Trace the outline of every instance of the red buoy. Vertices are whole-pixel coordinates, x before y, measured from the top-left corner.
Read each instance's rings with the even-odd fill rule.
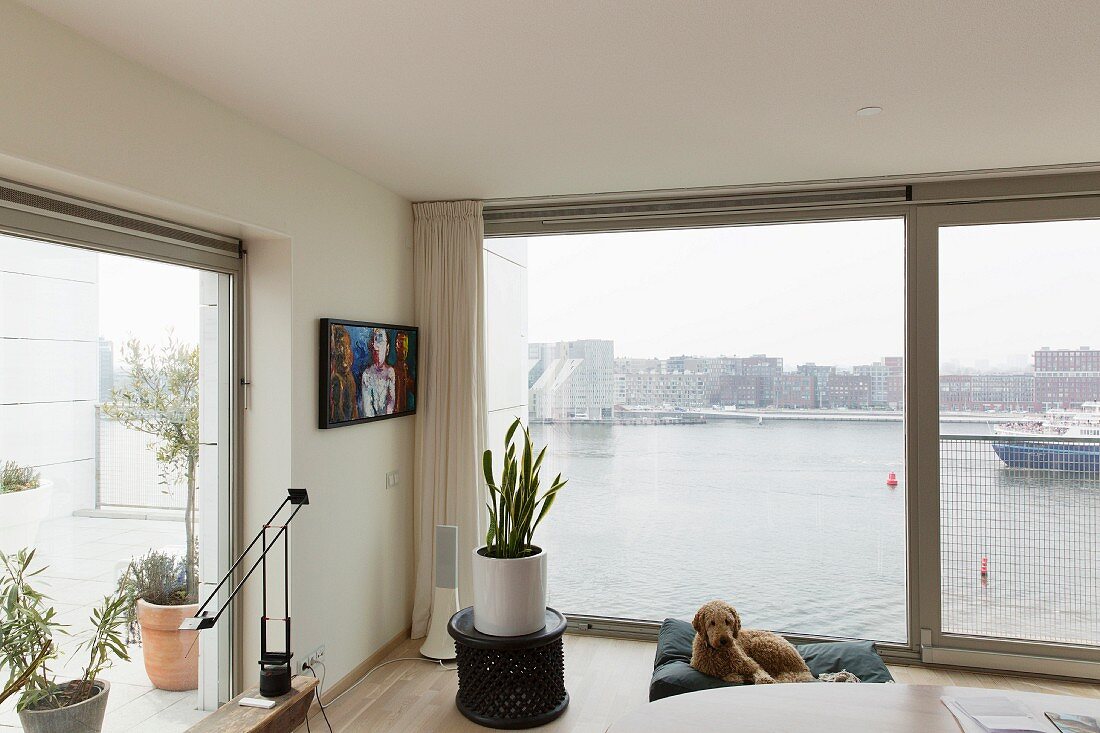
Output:
[[[987,557],[982,557],[981,562],[981,575],[984,579],[988,574],[988,562]]]
[[[896,487],[898,484],[898,480],[894,471],[890,471],[886,483],[887,486],[892,487]]]

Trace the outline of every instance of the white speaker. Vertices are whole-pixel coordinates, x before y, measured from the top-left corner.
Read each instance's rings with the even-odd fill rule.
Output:
[[[451,660],[456,658],[454,642],[447,630],[448,621],[459,609],[458,584],[458,527],[449,525],[437,525],[435,531],[435,584],[431,616],[427,637],[420,650],[421,655],[431,659]]]

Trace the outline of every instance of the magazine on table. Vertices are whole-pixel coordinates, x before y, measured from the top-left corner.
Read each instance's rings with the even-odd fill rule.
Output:
[[[1062,714],[1051,712],[1046,712],[1045,715],[1053,723],[1060,733],[1100,733],[1100,725],[1096,718],[1082,715]]]
[[[941,697],[941,701],[955,717],[964,733],[1050,733],[1050,724],[1036,717],[1023,704],[1004,696],[991,696],[969,697]]]

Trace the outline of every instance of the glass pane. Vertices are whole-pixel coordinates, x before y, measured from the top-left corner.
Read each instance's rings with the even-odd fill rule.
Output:
[[[570,480],[536,540],[548,547],[551,603],[565,612],[637,619],[690,618],[701,604],[716,597],[734,602],[747,625],[787,632],[902,641],[906,639],[906,547],[903,417],[904,222],[892,219],[543,237],[528,240],[529,318],[529,418],[535,442],[549,444],[547,466]]]
[[[204,416],[199,403],[218,380],[204,373],[204,365],[217,355],[208,350],[211,320],[205,313],[218,307],[201,284],[209,275],[193,269],[9,236],[0,236],[0,463],[6,466],[0,486],[0,551],[11,554],[23,548],[36,549],[35,566],[43,569],[31,584],[47,595],[70,636],[58,635],[59,658],[50,664],[50,672],[62,681],[80,677],[87,655],[76,648],[93,633],[92,610],[115,591],[130,562],[152,552],[164,553],[179,573],[155,602],[182,602],[198,594],[203,525],[218,527],[217,512],[200,512],[203,495],[218,494],[217,470],[207,472],[199,442]],[[206,714],[196,708],[197,691],[156,691],[158,677],[144,659],[154,643],[125,633],[131,661],[119,661],[99,675],[142,699],[141,717],[158,730],[183,730]],[[16,695],[0,706],[0,727],[15,722]],[[196,672],[203,651],[197,647],[178,659],[184,669]],[[124,699],[114,713],[125,716]]]
[[[1095,298],[1100,275],[1100,221],[1068,221],[941,228],[940,233],[941,546],[942,628],[944,632],[997,638],[1088,644],[1100,644],[1100,492],[1100,335]]]

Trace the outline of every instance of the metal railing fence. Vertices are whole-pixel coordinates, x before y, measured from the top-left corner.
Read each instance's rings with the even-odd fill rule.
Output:
[[[161,474],[161,469],[156,459],[156,449],[159,444],[157,437],[128,428],[107,416],[97,406],[95,422],[96,460],[96,481],[95,500],[96,508],[132,508],[182,510],[186,508],[187,490],[186,481],[176,481],[166,485]]]
[[[943,435],[940,442],[941,597],[943,633],[1006,639],[1100,646],[1100,438],[1080,438]]]

